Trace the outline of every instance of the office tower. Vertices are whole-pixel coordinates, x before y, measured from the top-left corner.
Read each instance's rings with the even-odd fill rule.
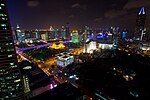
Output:
[[[85,33],[86,36],[85,37],[86,41],[89,41],[90,39],[90,28],[87,26],[85,26],[85,31],[86,35]]]
[[[55,30],[54,31],[54,39],[58,39],[59,37],[59,30],[57,29]]]
[[[73,30],[72,33],[72,43],[78,43],[79,42],[79,38],[78,31],[77,30]]]
[[[11,28],[12,30],[14,42],[16,45],[17,41],[17,36],[16,32],[13,27]]]
[[[70,40],[70,26],[68,22],[65,27],[66,35],[66,39]]]
[[[41,39],[45,41],[49,40],[48,39],[48,35],[47,32],[41,34]]]
[[[20,71],[17,65],[17,61],[15,48],[14,46],[13,35],[10,26],[7,10],[5,0],[0,0],[0,100],[22,100],[23,98],[23,91],[21,78],[20,73]]]
[[[55,31],[53,27],[51,25],[48,33],[48,40],[51,39],[55,39],[54,34]]]
[[[16,30],[17,38],[18,42],[21,42],[22,35],[21,32],[19,25],[17,24]]]
[[[146,15],[144,7],[143,6],[140,10],[140,12],[139,12],[136,20],[136,24],[135,37],[139,39],[140,39],[142,34],[144,30],[145,23],[146,17]]]
[[[66,39],[66,30],[64,26],[62,26],[61,33],[61,39]]]
[[[35,33],[35,38],[38,39],[39,39],[39,32],[36,28]]]
[[[24,42],[26,38],[25,36],[25,32],[21,31],[20,27],[17,23],[16,31],[17,37],[18,42],[21,43],[19,42]]]
[[[83,34],[84,34],[84,40],[83,38],[84,44],[84,50],[85,54],[87,51],[87,47],[86,42],[87,42],[91,39],[88,38],[89,30],[88,32],[89,28],[90,27],[85,26],[85,30]]]
[[[128,34],[126,28],[124,28],[121,34],[121,38],[124,39],[126,39]]]

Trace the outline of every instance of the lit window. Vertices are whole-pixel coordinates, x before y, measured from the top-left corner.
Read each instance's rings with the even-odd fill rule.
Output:
[[[5,6],[5,4],[1,4],[1,6]]]
[[[16,89],[12,88],[12,91]]]
[[[7,51],[14,51],[14,49],[7,49]]]
[[[2,17],[2,20],[6,20],[6,19]]]
[[[14,65],[14,63],[10,63],[10,65]]]
[[[10,77],[6,77],[6,79],[13,79]]]
[[[5,96],[5,98],[10,98],[7,96]]]
[[[18,66],[14,65],[16,66],[11,66],[11,68],[16,68]]]
[[[17,76],[13,76],[13,78],[17,78]]]
[[[8,57],[12,57],[12,55],[8,55]]]
[[[7,25],[5,24],[1,24],[1,26],[5,27]]]
[[[13,87],[12,86],[8,86],[9,89]]]
[[[18,86],[19,86],[19,84],[15,85]]]

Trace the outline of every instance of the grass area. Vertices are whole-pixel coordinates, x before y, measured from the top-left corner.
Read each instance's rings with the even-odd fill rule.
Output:
[[[32,57],[35,61],[40,60],[41,61],[45,61],[51,57],[52,57],[61,52],[67,51],[65,50],[59,50],[48,48],[44,47],[46,48],[35,49],[26,51],[23,53],[27,54],[27,55]]]

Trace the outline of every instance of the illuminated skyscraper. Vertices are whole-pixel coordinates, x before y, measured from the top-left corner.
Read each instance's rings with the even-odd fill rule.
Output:
[[[85,30],[83,34],[84,34],[84,40],[83,38],[84,44],[84,52],[87,52],[87,47],[86,43],[90,41],[90,36],[89,27],[85,26]]]
[[[20,28],[18,24],[17,25],[16,30],[17,38],[18,42],[21,42],[21,37],[22,37]]]
[[[146,17],[146,13],[144,8],[143,6],[140,10],[140,12],[138,14],[136,21],[136,25],[135,36],[136,38],[140,38],[142,33],[144,29]]]
[[[20,74],[19,67],[18,69],[17,62],[16,53],[14,45],[13,36],[10,26],[7,10],[5,0],[0,0],[0,100],[22,100],[23,98],[23,91],[21,79]]]
[[[78,43],[79,42],[79,38],[78,31],[77,30],[73,30],[72,35],[72,43]]]
[[[87,43],[90,39],[90,30],[88,26],[85,26],[85,40]]]

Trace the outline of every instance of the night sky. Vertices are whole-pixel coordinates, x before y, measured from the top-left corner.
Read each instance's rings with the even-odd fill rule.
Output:
[[[142,6],[144,6],[147,14],[146,27],[150,26],[150,1],[148,0],[6,0],[7,2],[8,9],[12,27],[16,27],[16,23],[20,25],[21,29],[48,29],[51,25],[55,28],[61,28],[61,26],[67,24],[65,23],[70,23],[70,27],[76,29],[82,28],[86,25],[92,28],[106,27],[115,26],[130,28],[134,28],[137,14]]]

